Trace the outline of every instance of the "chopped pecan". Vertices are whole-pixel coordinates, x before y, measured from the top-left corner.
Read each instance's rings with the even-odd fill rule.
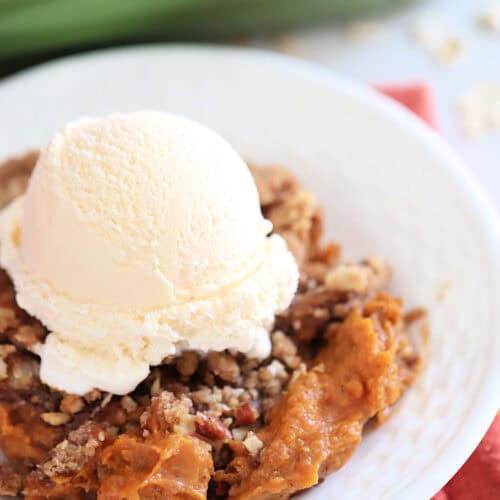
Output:
[[[245,403],[236,409],[234,413],[235,415],[235,425],[237,426],[250,425],[255,423],[257,419],[258,415],[257,411],[253,407],[247,403]]]
[[[229,430],[225,427],[219,419],[216,419],[199,412],[198,411],[195,418],[196,430],[200,435],[212,440],[220,440],[227,439],[231,438],[231,434]]]

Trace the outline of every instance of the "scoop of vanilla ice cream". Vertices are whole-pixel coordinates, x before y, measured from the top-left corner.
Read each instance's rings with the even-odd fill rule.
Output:
[[[298,285],[298,268],[281,237],[269,234],[273,226],[262,217],[256,187],[246,165],[226,141],[209,129],[186,118],[157,112],[143,112],[92,119],[82,119],[69,124],[56,134],[42,152],[24,196],[14,201],[0,216],[0,262],[14,280],[19,305],[43,322],[51,333],[38,349],[41,359],[41,379],[49,385],[79,395],[95,387],[118,394],[128,393],[148,375],[150,365],[159,364],[164,357],[190,348],[201,351],[232,349],[257,357],[266,357],[270,350],[269,330],[275,314],[288,306]]]

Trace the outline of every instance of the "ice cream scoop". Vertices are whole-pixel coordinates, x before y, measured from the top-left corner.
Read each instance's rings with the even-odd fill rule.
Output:
[[[0,262],[14,280],[19,305],[43,322],[51,333],[39,348],[42,381],[58,389],[81,394],[95,387],[118,394],[128,393],[148,375],[150,365],[159,364],[164,357],[190,348],[201,351],[233,349],[254,357],[266,357],[270,351],[269,330],[275,314],[289,305],[298,283],[298,268],[281,237],[269,234],[273,226],[261,214],[257,190],[246,164],[224,139],[209,129],[186,118],[154,111],[74,121],[55,134],[41,153],[25,195],[3,210],[0,220]]]

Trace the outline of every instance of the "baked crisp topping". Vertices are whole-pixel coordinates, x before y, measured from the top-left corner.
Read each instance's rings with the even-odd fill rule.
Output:
[[[23,473],[14,466],[8,463],[2,463],[0,466],[0,495],[11,496],[15,496],[21,491],[23,480]]]
[[[358,263],[341,263],[339,245],[322,243],[322,215],[313,195],[304,190],[295,177],[281,167],[251,168],[257,184],[264,214],[287,241],[301,266],[300,287],[289,309],[277,317],[271,334],[272,352],[266,360],[255,360],[230,351],[210,352],[206,357],[192,350],[166,359],[132,393],[119,397],[95,389],[81,397],[52,390],[39,381],[39,359],[32,353],[34,345],[44,340],[46,332],[42,325],[17,306],[12,285],[6,274],[0,272],[0,446],[9,460],[0,466],[0,494],[16,495],[22,492],[27,499],[46,498],[172,498],[200,499],[230,496],[236,498],[288,497],[344,464],[360,441],[364,424],[385,421],[391,408],[414,379],[422,364],[417,339],[425,324],[425,316],[417,311],[403,316],[400,302],[383,293],[391,277],[386,263],[373,257]],[[7,162],[0,198],[4,203],[22,192],[37,155]]]
[[[60,406],[60,411],[69,415],[75,414],[83,410],[85,405],[84,400],[80,397],[76,395],[66,394],[62,399]]]
[[[94,458],[97,450],[102,444],[103,439],[99,439],[100,430],[89,422],[87,422],[77,429],[69,433],[68,438],[59,443],[52,451],[49,459],[39,467],[40,471],[50,478],[77,472],[87,463]]]

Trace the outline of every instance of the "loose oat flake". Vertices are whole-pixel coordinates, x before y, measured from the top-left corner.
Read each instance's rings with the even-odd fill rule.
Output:
[[[495,6],[491,6],[482,12],[479,18],[479,23],[481,27],[485,30],[496,33],[500,34],[500,5]]]
[[[433,58],[437,62],[444,65],[454,64],[461,59],[465,51],[465,42],[458,36],[449,32],[443,24],[436,18],[429,16],[425,16],[417,20],[413,28],[413,34],[416,40]]]
[[[461,124],[464,134],[470,137],[476,137],[488,131],[500,131],[500,82],[490,82],[477,84],[460,97],[457,104],[458,111],[460,115]]]

